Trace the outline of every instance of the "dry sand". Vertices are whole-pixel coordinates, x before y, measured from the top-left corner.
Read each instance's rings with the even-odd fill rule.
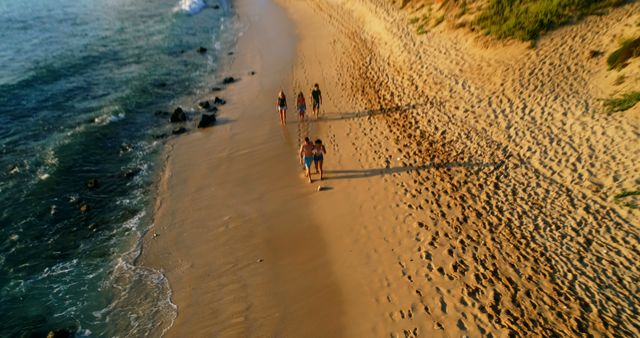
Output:
[[[484,48],[468,32],[437,29],[423,36],[413,34],[405,13],[384,0],[277,0],[279,7],[270,2],[242,0],[236,9],[249,29],[241,39],[230,76],[257,69],[256,77],[245,77],[225,92],[231,103],[220,114],[228,123],[173,140],[156,212],[156,238],[147,238],[142,262],[164,269],[170,281],[180,313],[169,337],[323,337],[598,336],[640,336],[638,250],[639,212],[614,202],[612,195],[640,186],[640,107],[613,116],[603,112],[600,99],[615,91],[603,79],[604,58],[589,58],[589,50],[609,50],[615,37],[639,20],[640,5],[626,6],[605,17],[593,17],[545,36],[534,51],[521,44]],[[273,107],[277,90],[283,86],[292,105],[294,91],[302,89],[307,95],[312,83],[319,82],[326,102],[321,120],[298,124],[290,112],[290,126],[280,129]],[[295,157],[297,145],[306,134],[321,137],[327,145],[325,192],[303,182]]]

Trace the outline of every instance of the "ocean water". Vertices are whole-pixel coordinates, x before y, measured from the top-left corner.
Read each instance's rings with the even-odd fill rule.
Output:
[[[0,0],[0,315],[0,337],[45,337],[49,330],[70,329],[79,337],[132,337],[159,336],[170,326],[176,315],[176,307],[171,303],[169,283],[160,272],[134,265],[140,253],[140,238],[153,224],[153,197],[162,161],[163,144],[171,130],[167,116],[155,111],[171,111],[177,106],[192,107],[198,96],[219,81],[218,73],[223,57],[236,40],[237,29],[231,6],[224,0]],[[98,187],[88,188],[87,181],[97,179]],[[195,51],[200,45],[209,49],[204,55]]]

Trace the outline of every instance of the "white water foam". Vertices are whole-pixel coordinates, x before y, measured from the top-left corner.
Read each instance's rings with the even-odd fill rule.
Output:
[[[111,107],[104,110],[112,110],[105,113],[103,114],[94,118],[94,123],[97,125],[106,125],[110,123],[119,121],[125,118],[126,114],[118,107],[115,108]]]
[[[208,6],[204,0],[180,0],[180,2],[174,9],[174,11],[178,12],[179,11],[185,12],[191,15],[195,15],[196,14]]]

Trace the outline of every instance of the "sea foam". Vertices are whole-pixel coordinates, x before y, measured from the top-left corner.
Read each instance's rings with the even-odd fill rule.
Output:
[[[192,15],[196,14],[208,6],[204,0],[180,0],[180,2],[175,8],[176,11],[182,11]]]

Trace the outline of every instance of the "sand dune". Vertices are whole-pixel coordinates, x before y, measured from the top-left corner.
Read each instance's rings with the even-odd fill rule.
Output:
[[[326,136],[336,140],[337,167],[328,177],[337,190],[357,190],[349,197],[358,216],[342,222],[344,226],[365,227],[367,234],[345,231],[352,237],[367,236],[365,243],[350,243],[355,250],[377,251],[372,259],[361,258],[364,266],[396,260],[392,267],[364,268],[372,279],[386,280],[380,287],[367,286],[380,307],[387,309],[386,323],[366,327],[378,336],[444,336],[515,335],[572,336],[581,334],[639,336],[638,305],[638,213],[612,202],[613,194],[636,187],[640,168],[640,143],[637,110],[618,115],[607,115],[601,107],[602,90],[592,82],[605,63],[588,57],[588,50],[605,48],[606,36],[638,20],[639,5],[628,6],[604,17],[593,17],[544,37],[535,50],[523,45],[483,48],[468,32],[440,30],[419,37],[412,32],[403,13],[385,1],[309,1],[304,4],[282,0],[302,26],[309,27],[308,16],[317,16],[333,32],[324,41],[322,52],[301,49],[293,82],[313,76],[309,64],[320,67],[333,102],[324,123]],[[332,179],[366,180],[366,188],[360,188]],[[351,304],[365,302],[354,296]],[[347,250],[336,244],[341,256]]]

